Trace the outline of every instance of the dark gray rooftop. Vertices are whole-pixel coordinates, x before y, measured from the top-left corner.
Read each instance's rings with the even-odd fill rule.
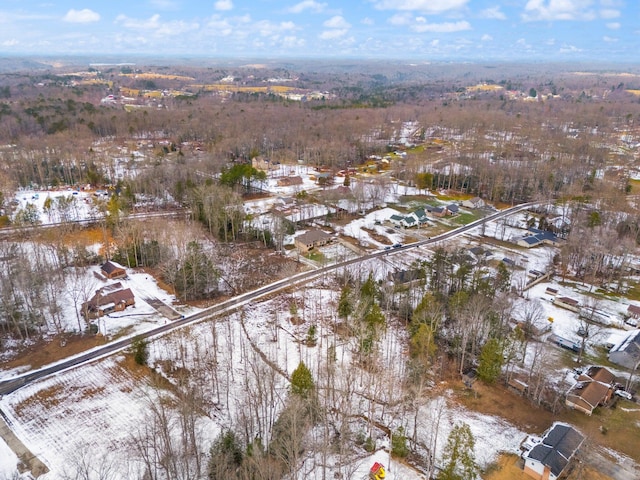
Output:
[[[585,439],[578,431],[567,425],[557,423],[547,432],[541,443],[537,445],[529,452],[528,457],[539,461],[544,465],[548,466],[552,472],[556,477],[560,475],[570,460]]]

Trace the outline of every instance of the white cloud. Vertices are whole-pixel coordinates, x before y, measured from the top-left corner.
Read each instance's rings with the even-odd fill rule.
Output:
[[[346,21],[342,16],[336,15],[329,19],[324,22],[323,26],[329,29],[322,32],[319,36],[320,39],[326,40],[330,40],[342,37],[346,35],[351,27],[351,24]]]
[[[233,9],[233,4],[232,0],[219,0],[215,2],[214,6],[215,10],[220,11],[229,11]]]
[[[121,14],[116,17],[115,22],[122,24],[123,27],[131,29],[140,30],[153,30],[159,28],[160,24],[159,22],[160,18],[160,14],[155,14],[148,19],[134,19],[127,16],[123,14]]]
[[[449,33],[467,30],[471,30],[471,25],[466,21],[435,23],[427,23],[423,17],[418,17],[416,23],[409,28],[414,31],[420,33],[428,32],[437,33]]]
[[[265,37],[277,37],[283,32],[290,32],[298,30],[294,22],[289,21],[285,22],[275,23],[267,20],[263,20],[255,23],[256,24],[251,25],[251,29],[258,32],[260,36]]]
[[[560,48],[559,52],[562,53],[575,53],[580,52],[583,50],[573,45],[569,45],[565,44]]]
[[[502,20],[506,20],[506,15],[500,10],[500,6],[495,6],[484,10],[480,12],[480,17],[482,18]]]
[[[70,9],[67,13],[63,18],[64,22],[75,23],[89,23],[96,22],[100,20],[100,15],[97,13],[89,9],[84,9],[80,10]]]
[[[440,40],[436,39],[435,39],[431,41],[430,44],[432,47],[436,47],[439,46],[440,42]]]
[[[347,29],[352,26],[341,16],[337,15],[324,22],[323,26],[334,29]]]
[[[299,38],[295,36],[285,36],[282,40],[282,46],[288,48],[299,48],[304,47],[306,43],[304,39]]]
[[[173,10],[177,10],[181,7],[178,2],[173,0],[149,0],[149,4],[153,7],[162,10],[166,10],[168,11]]]
[[[543,21],[576,20],[593,20],[596,16],[593,10],[589,8],[593,3],[593,0],[528,0],[522,17],[524,21]]]
[[[303,1],[291,7],[287,11],[290,13],[301,13],[306,10],[311,11],[315,13],[321,13],[327,7],[327,3],[320,3],[313,0],[303,0]]]
[[[134,19],[121,14],[116,18],[115,22],[120,24],[124,27],[128,29],[140,31],[148,31],[158,36],[174,36],[179,35],[197,30],[201,27],[198,23],[191,23],[183,21],[178,21],[160,22],[160,14],[155,14],[148,19]]]
[[[395,26],[400,26],[407,25],[411,23],[412,18],[410,14],[396,14],[392,16],[388,19],[389,23]]]
[[[618,22],[611,22],[606,24],[606,27],[612,30],[616,30],[620,28],[621,26],[622,25]]]
[[[344,29],[340,30],[334,29],[335,30],[331,30],[323,31],[319,36],[319,38],[323,40],[331,40],[336,39],[342,37],[348,33],[348,29]]]
[[[11,40],[7,40],[3,41],[1,45],[4,47],[9,47],[14,46],[19,44],[19,41],[16,39],[9,39]]]
[[[618,38],[611,37],[607,36],[604,36],[602,40],[608,43],[614,43],[618,41]]]
[[[481,41],[492,41],[493,39],[493,37],[492,36],[488,34],[485,34],[481,36]]]
[[[374,0],[374,4],[377,9],[384,10],[416,11],[424,13],[435,14],[445,12],[451,10],[459,9],[465,6],[468,2],[468,0]]]
[[[414,17],[408,13],[400,13],[394,15],[388,19],[389,23],[395,26],[406,26],[413,31],[419,33],[431,32],[434,33],[448,33],[467,30],[471,30],[471,25],[466,21],[435,23],[429,23],[426,17],[422,16]]]
[[[604,9],[600,11],[600,17],[604,19],[611,19],[618,18],[620,15],[620,11],[615,9]]]
[[[368,17],[364,17],[366,18],[362,19],[361,23],[368,26],[371,26],[375,24],[374,20]]]

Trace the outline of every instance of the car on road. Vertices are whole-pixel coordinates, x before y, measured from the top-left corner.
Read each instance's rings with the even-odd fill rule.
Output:
[[[395,243],[397,244],[392,244],[394,245],[391,247],[396,248],[402,247],[402,244],[400,243]]]
[[[391,246],[386,246],[385,245],[384,250],[390,250],[391,248]]]

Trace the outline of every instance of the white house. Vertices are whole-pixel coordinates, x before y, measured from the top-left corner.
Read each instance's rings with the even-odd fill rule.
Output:
[[[539,480],[556,480],[564,473],[577,452],[584,441],[584,436],[570,425],[558,422],[555,422],[552,426],[545,434],[540,442],[523,455],[525,461],[524,472],[533,478]]]
[[[473,197],[475,198],[468,199],[463,201],[462,204],[464,207],[471,208],[481,208],[485,206],[486,205],[484,201],[479,197]]]
[[[613,363],[631,369],[636,369],[640,364],[640,330],[632,330],[615,345],[610,350],[608,354],[608,359]]]

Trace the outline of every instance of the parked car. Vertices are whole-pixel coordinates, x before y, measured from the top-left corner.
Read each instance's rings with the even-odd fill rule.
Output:
[[[397,243],[392,246],[393,248],[397,248],[402,247],[402,244],[401,243]]]
[[[626,391],[623,389],[619,389],[615,391],[615,394],[619,396],[628,400],[632,400],[633,397],[631,393]]]

